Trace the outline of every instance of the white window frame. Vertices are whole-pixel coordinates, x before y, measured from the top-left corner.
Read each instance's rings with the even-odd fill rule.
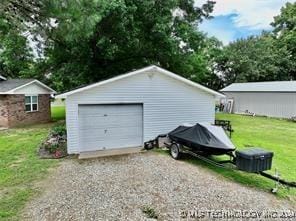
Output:
[[[25,95],[25,111],[28,112],[35,112],[39,111],[39,99],[38,95],[34,95],[36,94],[32,95]],[[26,97],[30,97],[30,103],[26,103]],[[37,105],[37,109],[35,110],[33,110],[33,104],[36,104]],[[30,110],[27,111],[26,108],[27,105],[30,105]],[[36,102],[33,102],[33,99],[31,98],[36,97]]]

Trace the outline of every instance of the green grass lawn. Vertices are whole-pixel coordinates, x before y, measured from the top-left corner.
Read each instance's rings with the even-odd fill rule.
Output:
[[[1,155],[0,162],[0,220],[18,220],[20,211],[28,200],[38,192],[34,183],[39,180],[46,177],[48,173],[48,169],[57,164],[58,160],[48,160],[40,159],[37,155],[37,150],[40,143],[45,139],[48,134],[50,129],[54,125],[51,123],[7,130],[3,131],[0,131],[0,151]]]
[[[219,119],[230,120],[235,131],[232,136],[232,141],[239,150],[248,147],[260,147],[274,152],[273,166],[269,173],[274,173],[275,169],[278,169],[282,177],[290,181],[296,181],[296,123],[273,118],[257,117],[244,116],[228,114],[217,114],[216,118]],[[230,179],[240,183],[261,189],[267,191],[274,187],[274,182],[258,175],[239,171],[228,170],[214,167],[192,157],[186,157],[186,160],[194,164],[201,165],[214,171]],[[277,195],[288,198],[296,202],[296,189],[281,188]]]
[[[52,118],[54,121],[63,120],[65,119],[65,107],[63,106],[52,106],[51,108],[51,112]]]
[[[35,186],[35,182],[44,178],[45,178],[48,173],[48,169],[54,167],[60,161],[54,160],[39,159],[37,152],[39,145],[47,136],[54,123],[49,123],[47,124],[37,125],[0,131],[0,154],[1,152],[0,162],[0,220],[18,220],[20,211],[22,210],[25,204],[30,198],[38,193],[38,190]],[[62,120],[65,119],[65,107],[54,107],[52,110],[52,117],[54,121]]]

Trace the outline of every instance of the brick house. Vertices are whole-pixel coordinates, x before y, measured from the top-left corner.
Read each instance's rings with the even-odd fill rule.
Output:
[[[34,79],[7,79],[0,75],[0,127],[12,127],[20,125],[31,124],[36,123],[47,122],[51,120],[50,102],[50,98],[51,94],[57,93],[52,89],[45,85],[39,81]]]

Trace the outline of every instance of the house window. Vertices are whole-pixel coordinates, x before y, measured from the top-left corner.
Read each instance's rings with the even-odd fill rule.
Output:
[[[25,99],[25,110],[28,112],[38,111],[38,96],[34,95],[27,96],[26,94]]]

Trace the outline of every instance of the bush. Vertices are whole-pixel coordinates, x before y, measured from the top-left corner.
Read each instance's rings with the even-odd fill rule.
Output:
[[[46,148],[49,152],[49,153],[53,154],[54,153],[58,150],[59,146],[58,144],[50,144],[46,146]]]
[[[67,142],[66,129],[65,124],[60,124],[53,127],[47,139],[41,146],[41,151],[38,152],[42,154],[43,155],[48,155],[46,156],[41,156],[44,158],[58,158],[63,157],[67,155],[67,151],[66,147]]]
[[[66,134],[66,128],[65,124],[62,124],[58,125],[54,127],[53,127],[51,132],[52,136],[65,136]]]

